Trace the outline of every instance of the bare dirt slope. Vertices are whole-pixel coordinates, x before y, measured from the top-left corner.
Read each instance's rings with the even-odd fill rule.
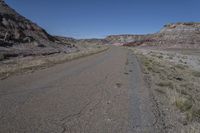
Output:
[[[0,81],[0,132],[38,132],[36,133],[53,132],[57,133],[64,132],[71,132],[78,133],[82,132],[89,133],[110,133],[153,132],[162,132],[162,127],[158,116],[156,116],[158,110],[155,109],[153,99],[149,90],[145,87],[141,73],[140,67],[135,56],[129,50],[121,48],[114,47],[105,52],[59,65],[32,73],[23,75],[10,77],[7,79]]]
[[[71,45],[72,44],[62,42],[55,37],[49,34],[42,28],[36,24],[24,17],[18,13],[8,5],[6,4],[4,0],[0,0],[0,61],[6,59],[13,57],[22,56],[43,55],[48,55],[58,53],[68,53],[77,49]]]

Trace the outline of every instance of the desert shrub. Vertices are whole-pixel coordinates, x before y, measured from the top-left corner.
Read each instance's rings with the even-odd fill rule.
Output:
[[[167,57],[171,60],[172,58],[173,60],[173,56],[169,55],[171,56]]]
[[[5,58],[4,54],[1,54],[0,52],[0,61],[4,60]]]
[[[181,86],[179,87],[182,87],[186,89],[187,90],[192,90],[196,87],[194,87],[194,84],[190,83],[184,83],[179,85]]]
[[[200,77],[200,72],[198,71],[194,71],[193,70],[192,75],[196,77]]]
[[[180,70],[185,70],[186,68],[186,66],[184,65],[178,64],[174,66],[176,67],[174,68],[182,69]]]
[[[160,93],[161,94],[166,94],[166,92],[162,89],[159,88],[155,89],[155,91]]]
[[[200,119],[200,108],[197,108],[193,109],[193,116],[199,119]]]
[[[172,82],[159,82],[161,83],[157,83],[156,85],[162,87],[167,87],[171,89],[175,88],[174,87]]]
[[[190,110],[192,108],[193,104],[192,99],[190,98],[184,97],[180,97],[176,99],[175,104],[178,109],[180,109],[180,111],[184,112]]]
[[[191,121],[197,119],[195,120],[199,120],[200,118],[200,108],[196,106],[197,107],[193,107],[187,112],[186,117],[188,121]]]

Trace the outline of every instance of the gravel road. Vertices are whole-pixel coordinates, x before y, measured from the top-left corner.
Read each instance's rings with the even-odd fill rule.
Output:
[[[78,133],[131,133],[156,132],[155,125],[156,121],[149,91],[144,85],[144,81],[141,72],[140,66],[135,56],[132,52],[126,49],[118,47],[113,47],[106,51],[95,55],[94,55],[58,65],[31,73],[10,77],[7,79],[0,81],[0,133],[6,133],[10,132],[15,133]]]

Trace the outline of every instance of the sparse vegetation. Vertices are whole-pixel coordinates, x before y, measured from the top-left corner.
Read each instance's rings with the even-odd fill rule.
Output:
[[[76,59],[94,54],[101,52],[102,52],[108,49],[108,47],[104,46],[103,46],[100,48],[95,47],[91,48],[91,47],[87,49],[80,51],[68,54],[60,54],[51,56],[47,56],[35,57],[30,60],[30,59],[25,60],[21,59],[17,60],[14,61],[10,64],[1,65],[0,70],[0,78],[4,78],[20,72],[21,73],[29,71],[33,71],[39,69],[49,67],[54,65],[57,64],[61,63],[75,59]]]
[[[167,87],[171,89],[175,88],[173,87],[173,83],[171,82],[161,82],[156,84],[161,87]]]
[[[187,111],[192,108],[193,104],[191,98],[184,97],[180,97],[176,99],[175,104],[177,108],[178,108],[183,112]]]
[[[169,56],[169,60],[170,58],[172,61],[173,57],[174,56]]]
[[[6,56],[4,54],[0,53],[0,61],[7,59],[6,58]]]
[[[180,64],[176,64],[178,65],[174,65],[176,66],[174,67],[182,70],[184,70],[188,67]]]
[[[193,76],[198,77],[200,77],[200,72],[198,71],[194,71],[192,72]]]
[[[5,58],[4,54],[1,54],[0,52],[0,61],[4,60]]]
[[[178,127],[174,127],[177,128],[181,128],[179,129],[181,132],[183,127],[185,132],[188,127],[188,131],[194,131],[194,133],[196,133],[196,131],[200,131],[198,128],[200,117],[200,98],[199,100],[200,93],[200,89],[199,82],[200,72],[198,71],[191,70],[182,59],[182,57],[187,60],[187,56],[180,56],[180,57],[168,55],[161,54],[153,52],[152,51],[147,54],[143,54],[140,50],[135,50],[135,52],[143,65],[144,74],[148,77],[149,81],[151,81],[151,86],[156,93],[156,97],[162,105],[163,104],[169,108],[166,113],[167,114],[169,115],[168,117],[175,120],[177,120],[180,118],[172,118],[175,117],[170,115],[174,113],[176,117],[183,115],[186,122],[182,122],[182,128]],[[176,60],[174,59],[181,59],[176,62],[177,63],[172,62],[172,60]],[[164,57],[167,60],[163,60]],[[162,57],[159,56],[162,55]]]
[[[162,94],[166,94],[166,92],[161,88],[157,88],[154,90]]]
[[[192,107],[188,112],[187,110],[186,117],[189,122],[190,121],[196,120],[199,121],[200,117],[200,110],[199,106],[196,106]]]

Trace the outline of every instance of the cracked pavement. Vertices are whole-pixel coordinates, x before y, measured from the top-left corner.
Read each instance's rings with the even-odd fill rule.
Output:
[[[0,81],[0,132],[4,133],[8,132],[19,133],[23,132],[34,133],[100,133],[121,133],[144,132],[154,132],[156,131],[154,126],[156,119],[153,113],[151,98],[147,90],[144,85],[139,64],[132,52],[126,49],[118,47],[111,47],[109,50],[98,54],[57,65],[49,68],[26,74],[13,76]]]

